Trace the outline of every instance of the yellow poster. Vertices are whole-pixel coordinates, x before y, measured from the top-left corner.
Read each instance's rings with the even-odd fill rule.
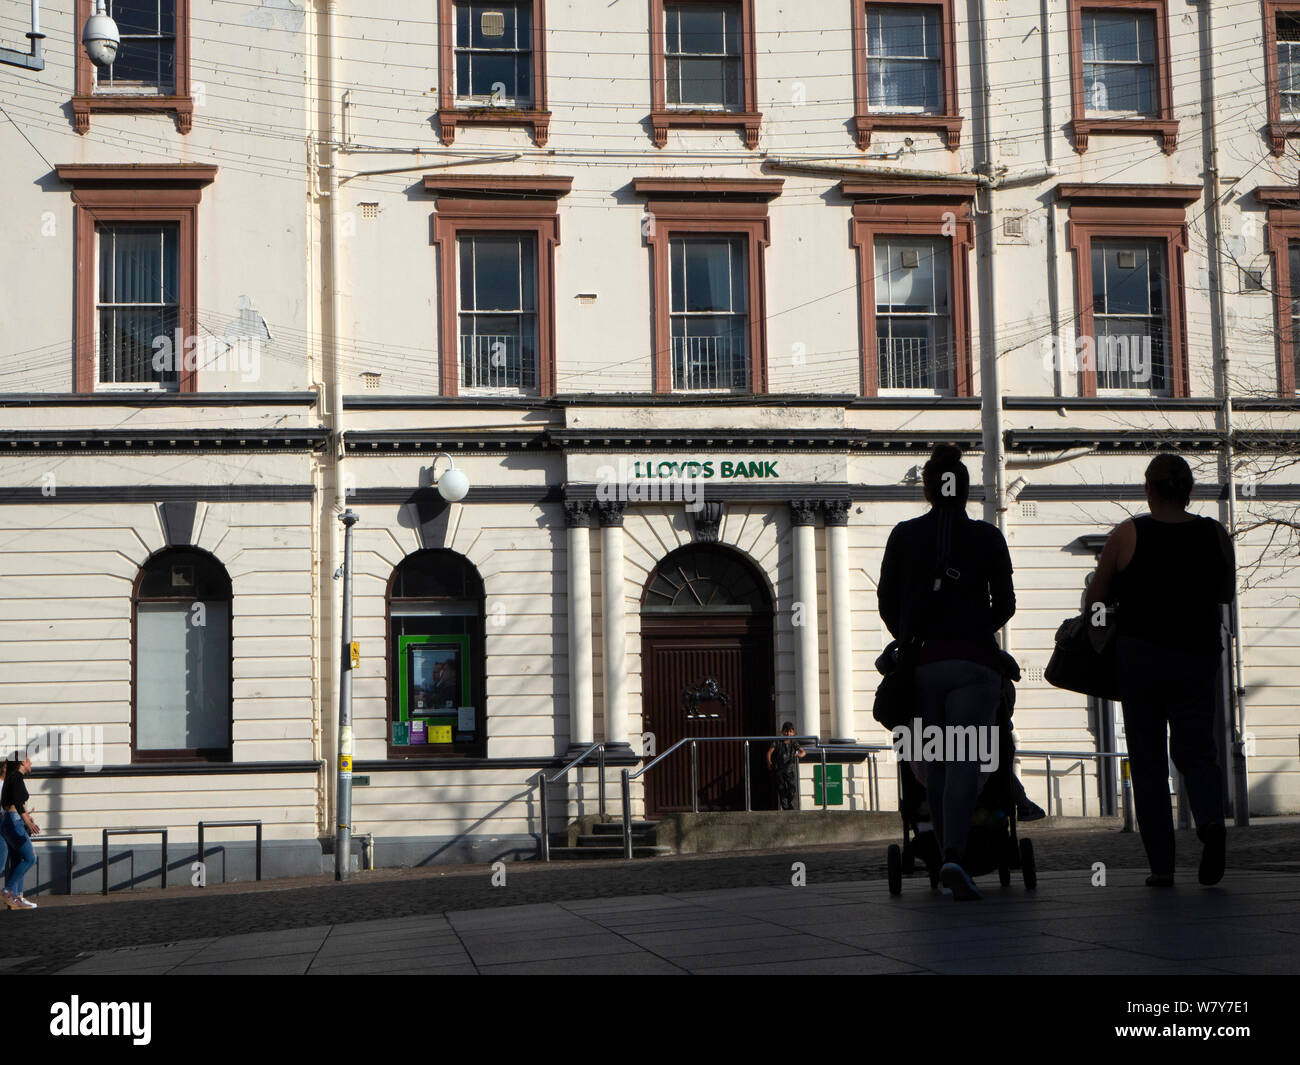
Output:
[[[449,725],[431,725],[428,730],[428,738],[427,742],[431,744],[440,743],[452,743],[452,727]]]

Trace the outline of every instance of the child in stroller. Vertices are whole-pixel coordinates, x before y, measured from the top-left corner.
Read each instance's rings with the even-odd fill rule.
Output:
[[[990,772],[977,802],[965,854],[964,868],[972,878],[997,870],[1002,887],[1010,884],[1012,869],[1020,868],[1026,889],[1033,889],[1037,884],[1032,842],[1027,838],[1017,839],[1016,824],[1017,801],[1012,782],[1014,756],[1010,720],[1012,696],[1004,700],[998,717],[999,753],[997,768]],[[918,780],[911,763],[900,758],[898,762],[899,808],[903,824],[903,845],[891,844],[886,855],[890,895],[901,895],[903,873],[914,873],[918,860],[926,867],[932,890],[937,889],[943,858],[930,818],[924,785]]]

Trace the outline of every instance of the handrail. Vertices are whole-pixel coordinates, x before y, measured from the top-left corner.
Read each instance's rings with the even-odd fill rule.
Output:
[[[1121,795],[1123,808],[1123,832],[1133,832],[1133,816],[1132,787],[1129,769],[1129,755],[1125,752],[1100,752],[1096,751],[1074,752],[1070,751],[1017,749],[1014,756],[1040,757],[1045,760],[1045,772],[1047,779],[1047,807],[1050,813],[1052,793],[1052,779],[1051,764],[1052,758],[1079,758],[1082,816],[1087,816],[1087,802],[1086,759],[1092,759],[1100,766],[1101,759],[1116,758],[1120,760],[1122,783]],[[1057,804],[1057,815],[1062,816],[1063,802],[1058,793]]]
[[[605,808],[605,741],[592,744],[551,777],[547,778],[545,770],[539,770],[533,779],[539,788],[539,817],[540,821],[539,848],[541,859],[546,862],[550,862],[549,811],[549,802],[547,794],[547,786],[560,780],[594,752],[598,753],[598,810],[603,817]]]

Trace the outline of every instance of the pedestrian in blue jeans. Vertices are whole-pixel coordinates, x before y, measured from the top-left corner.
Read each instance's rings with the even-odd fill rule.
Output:
[[[36,909],[36,904],[25,899],[23,895],[23,881],[26,873],[35,863],[35,855],[29,836],[39,834],[40,829],[26,809],[30,797],[23,778],[31,771],[30,756],[14,752],[6,762],[3,786],[0,791],[0,833],[8,847],[10,863],[0,898],[9,909]]]

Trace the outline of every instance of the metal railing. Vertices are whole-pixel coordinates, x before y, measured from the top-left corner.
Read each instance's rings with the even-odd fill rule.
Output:
[[[161,888],[167,889],[167,847],[168,829],[164,827],[137,827],[135,828],[103,828],[102,845],[102,860],[103,870],[102,893],[106,897],[109,893],[109,836],[120,835],[160,834],[161,838]]]
[[[892,747],[888,745],[831,744],[827,745],[817,744],[821,757],[822,801],[821,805],[823,812],[828,810],[827,761],[826,752],[830,751],[852,753],[866,752],[867,776],[867,790],[870,811],[877,812],[880,808],[879,781],[879,771],[876,759],[877,753],[883,751],[892,752]]]
[[[73,891],[73,867],[74,861],[73,836],[69,834],[57,834],[53,835],[39,834],[29,838],[33,844],[44,843],[61,843],[65,845],[66,851],[66,894],[71,895]]]
[[[568,773],[588,759],[594,752],[597,756],[598,780],[598,814],[604,816],[606,795],[605,778],[606,774],[605,759],[605,742],[599,742],[591,745],[559,770],[555,775],[548,778],[545,770],[539,771],[533,779],[539,789],[539,819],[540,823],[539,844],[539,854],[542,861],[550,862],[549,800],[547,790],[548,786],[565,778]]]
[[[255,827],[255,879],[259,882],[262,878],[262,853],[263,833],[261,820],[228,820],[224,821],[201,821],[197,823],[198,847],[198,861],[202,864],[206,864],[205,828]],[[206,887],[206,870],[199,886]]]
[[[751,742],[769,742],[789,740],[800,745],[813,746],[818,745],[818,737],[813,736],[793,737],[779,735],[774,736],[702,737],[686,737],[677,741],[634,773],[630,773],[626,768],[621,771],[621,788],[624,856],[627,860],[632,858],[632,844],[630,787],[631,781],[640,777],[683,746],[689,745],[691,750],[691,779],[692,811],[698,814],[698,743],[744,743],[744,789],[747,812],[752,806],[750,761],[749,754]],[[823,782],[823,797],[825,797],[825,786]]]
[[[749,389],[749,370],[748,339],[742,328],[732,335],[673,337],[672,342],[673,388],[683,390],[727,389],[743,391]]]
[[[514,389],[531,389],[536,383],[531,349],[535,349],[529,329],[529,322],[521,325],[521,334],[461,334],[460,347],[463,386],[469,388]]]
[[[1121,793],[1124,823],[1123,831],[1132,831],[1133,825],[1132,787],[1130,778],[1128,754],[1123,752],[1079,752],[1017,749],[1014,756],[1018,759],[1027,757],[1044,759],[1047,790],[1047,810],[1050,815],[1053,790],[1052,759],[1077,759],[1080,776],[1081,798],[1081,816],[1087,816],[1087,763],[1091,760],[1097,765],[1096,775],[1100,785],[1100,767],[1103,759],[1112,758],[1119,759],[1120,763],[1122,784]],[[1063,799],[1057,790],[1057,816],[1063,816]],[[1064,773],[1069,774],[1075,770],[1072,764]],[[1100,811],[1104,814],[1105,807],[1102,803]]]

